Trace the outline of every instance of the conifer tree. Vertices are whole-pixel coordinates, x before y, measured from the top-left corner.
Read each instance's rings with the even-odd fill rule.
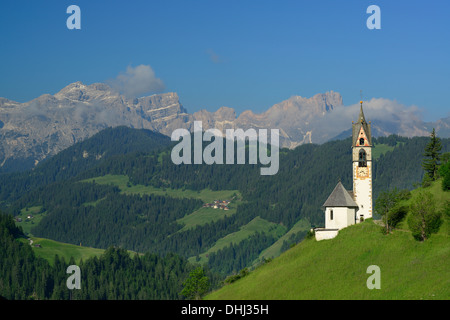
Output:
[[[442,154],[442,163],[439,170],[439,173],[442,178],[442,188],[445,192],[450,190],[450,152],[449,152]]]
[[[440,139],[436,135],[434,127],[430,136],[430,142],[426,145],[424,155],[425,158],[422,163],[422,166],[425,172],[424,182],[431,181],[435,181],[438,177],[438,168],[440,161],[440,152],[442,148]]]

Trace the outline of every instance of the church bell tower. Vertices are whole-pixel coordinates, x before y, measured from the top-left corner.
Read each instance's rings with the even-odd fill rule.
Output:
[[[363,111],[363,102],[361,101],[360,113],[357,121],[352,123],[352,151],[353,173],[353,198],[359,208],[356,214],[356,223],[361,222],[361,218],[367,219],[372,217],[372,147],[371,124],[366,122]]]

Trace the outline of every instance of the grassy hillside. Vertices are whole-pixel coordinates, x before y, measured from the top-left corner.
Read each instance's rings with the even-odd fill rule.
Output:
[[[314,239],[305,240],[279,257],[253,271],[247,276],[208,295],[205,299],[271,299],[275,300],[306,299],[450,299],[450,268],[444,261],[450,261],[450,238],[443,233],[434,235],[424,243],[418,242],[407,232],[396,232],[388,236],[383,235],[373,221],[369,220],[359,225],[355,225],[341,231],[335,239],[318,242]],[[380,266],[381,276],[381,289],[369,290],[366,285],[367,278],[371,275],[365,272],[370,265]]]
[[[268,259],[276,257],[280,255],[282,251],[283,242],[285,241],[289,242],[290,237],[298,233],[302,232],[306,232],[310,230],[311,226],[307,220],[301,219],[287,232],[281,237],[272,245],[268,248],[262,251],[258,258],[255,264],[264,259]]]
[[[22,222],[15,221],[16,226],[21,227],[24,233],[28,238],[19,238],[24,243],[30,244],[36,255],[45,259],[53,266],[55,256],[64,257],[65,261],[69,261],[72,256],[78,264],[81,259],[85,260],[94,256],[100,256],[104,251],[103,249],[99,249],[87,247],[80,245],[69,244],[43,238],[34,237],[31,232],[31,228],[39,223],[45,213],[41,213],[42,206],[37,206],[33,207],[22,209],[20,214],[15,218],[21,218]],[[32,216],[32,218],[27,218],[28,214]]]
[[[176,198],[190,198],[199,199],[206,203],[211,203],[215,200],[231,200],[229,206],[229,210],[225,211],[207,207],[203,207],[177,220],[177,222],[184,225],[183,229],[179,230],[180,232],[222,219],[226,216],[230,216],[236,213],[237,205],[242,203],[240,191],[236,190],[220,190],[214,191],[209,189],[205,189],[197,191],[193,190],[185,189],[159,188],[153,186],[135,185],[131,184],[127,175],[114,175],[108,174],[108,175],[82,180],[81,182],[89,183],[93,181],[99,184],[118,186],[122,193],[127,195],[138,194],[142,195],[147,194],[151,194],[163,196],[168,196]],[[85,205],[96,205],[101,199],[93,203],[85,203]]]
[[[151,194],[174,197],[177,198],[191,198],[200,199],[206,203],[219,199],[223,200],[233,198],[234,195],[241,197],[238,190],[225,190],[213,191],[209,189],[205,189],[197,191],[193,190],[185,189],[159,188],[152,186],[146,186],[138,184],[134,185],[130,184],[129,176],[124,175],[115,175],[109,174],[80,181],[89,183],[93,181],[98,184],[111,185],[117,186],[123,194]]]
[[[31,237],[33,251],[34,251],[36,255],[45,259],[53,266],[55,256],[64,257],[65,261],[68,262],[72,256],[77,264],[81,259],[86,260],[89,258],[96,256],[98,257],[102,255],[105,250],[69,244],[42,238]],[[21,241],[25,242],[25,238]],[[38,247],[34,246],[36,245],[41,245]]]
[[[415,241],[405,223],[390,235],[383,235],[380,231],[380,227],[371,219],[359,224],[343,229],[335,239],[317,242],[314,238],[305,240],[270,262],[254,270],[247,276],[208,295],[205,299],[271,299],[275,300],[308,299],[450,299],[450,247],[449,220],[446,216],[439,231],[424,242]],[[366,283],[371,274],[365,273],[370,265],[379,265],[381,273],[381,289],[368,290]],[[432,185],[429,189],[435,193],[438,204],[450,199],[450,193],[439,190],[440,182]]]
[[[215,252],[228,246],[231,244],[236,244],[246,239],[250,236],[258,232],[270,234],[277,238],[286,233],[286,228],[282,226],[268,221],[259,217],[256,217],[251,221],[247,224],[241,227],[239,231],[231,233],[220,239],[207,251],[199,255],[199,259],[197,262],[196,257],[191,257],[188,261],[193,262],[203,263],[207,262],[207,257],[210,253]]]

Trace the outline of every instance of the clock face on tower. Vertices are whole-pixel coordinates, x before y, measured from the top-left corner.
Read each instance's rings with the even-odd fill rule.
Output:
[[[367,177],[368,175],[368,168],[366,167],[358,167],[357,169],[357,173],[358,177]]]

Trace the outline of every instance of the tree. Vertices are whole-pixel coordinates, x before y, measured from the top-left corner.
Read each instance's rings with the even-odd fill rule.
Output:
[[[420,191],[414,199],[410,207],[410,214],[408,218],[408,224],[414,238],[417,240],[423,241],[429,238],[431,234],[437,232],[442,222],[441,217],[441,213],[436,210],[435,202],[431,193],[427,191]]]
[[[205,274],[203,268],[199,267],[190,272],[188,277],[183,284],[184,287],[180,294],[184,295],[186,298],[191,299],[200,300],[204,294],[208,291],[209,287],[209,279]]]
[[[385,224],[385,232],[389,233],[392,229],[398,222],[396,216],[398,215],[394,213],[400,213],[400,214],[404,212],[403,208],[400,209],[398,206],[398,203],[400,199],[400,193],[395,187],[393,190],[385,191],[381,192],[377,199],[375,203],[375,209],[374,207],[376,213],[381,216]]]
[[[439,169],[439,173],[442,178],[442,188],[445,192],[450,190],[450,159],[449,161],[450,156],[450,152],[449,152],[442,154],[442,163]]]
[[[422,166],[425,171],[424,182],[425,186],[429,181],[435,181],[438,177],[438,170],[440,159],[440,152],[442,148],[440,139],[436,135],[434,127],[430,136],[430,142],[426,145],[424,155],[425,158],[422,163]]]

